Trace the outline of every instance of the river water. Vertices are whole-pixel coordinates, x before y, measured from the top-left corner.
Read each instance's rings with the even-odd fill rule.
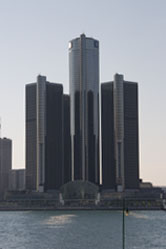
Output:
[[[0,212],[0,249],[122,249],[122,212],[118,211],[30,211],[20,212]],[[162,211],[131,211],[128,216],[125,216],[125,249],[166,249],[166,212]]]

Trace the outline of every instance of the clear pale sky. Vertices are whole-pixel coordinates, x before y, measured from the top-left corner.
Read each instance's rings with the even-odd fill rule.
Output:
[[[35,82],[38,74],[46,75],[49,81],[54,82],[63,83],[66,94],[69,90],[68,81],[68,41],[78,36],[84,32],[87,36],[95,38],[100,41],[100,76],[101,82],[112,80],[115,73],[120,73],[124,74],[126,80],[139,82],[139,88],[140,158],[140,177],[147,181],[151,181],[155,185],[166,185],[166,73],[166,0],[161,0],[68,0],[0,0],[0,115],[2,119],[2,136],[13,139],[13,168],[25,168],[25,140],[24,136],[25,132],[25,84]]]

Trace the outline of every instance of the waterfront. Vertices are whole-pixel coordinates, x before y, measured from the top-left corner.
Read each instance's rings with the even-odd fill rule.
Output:
[[[5,249],[38,249],[36,248],[45,249],[84,249],[88,248],[93,249],[122,249],[122,212],[118,211],[40,211],[8,212],[0,212],[0,248]],[[131,211],[128,216],[125,217],[126,237],[126,249],[166,249],[166,231],[165,227],[166,221],[166,212],[162,211]]]

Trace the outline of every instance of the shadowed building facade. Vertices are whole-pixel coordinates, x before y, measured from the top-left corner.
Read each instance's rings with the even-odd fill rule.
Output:
[[[31,190],[36,190],[37,186],[37,144],[37,122],[36,111],[37,113],[36,106],[36,89],[37,83],[34,83],[26,85],[26,112],[26,121],[25,119],[26,127],[26,176],[26,189]]]
[[[63,176],[64,172],[63,165],[63,88],[61,84],[51,83],[46,80],[46,77],[38,75],[37,79],[37,83],[34,83],[26,85],[26,189],[30,190],[39,191],[44,192],[42,191],[53,190],[59,188],[63,183]]]
[[[139,129],[138,125],[139,121],[138,116],[138,84],[133,82],[124,81],[124,167],[125,189],[135,189],[139,188]]]
[[[0,199],[4,197],[5,192],[9,189],[9,177],[12,166],[12,141],[10,139],[4,138],[0,138]]]
[[[139,189],[139,152],[138,129],[138,83],[125,81],[124,82],[123,75],[116,74],[113,82],[103,83],[101,87],[102,105],[102,164],[103,186],[105,188],[112,188],[116,186],[118,191],[123,191],[126,189]]]
[[[12,191],[21,191],[25,190],[25,169],[13,169],[10,171],[9,180],[9,190]]]
[[[70,99],[69,95],[65,94],[64,93],[63,100],[63,107],[64,113],[63,111],[64,118],[63,123],[64,123],[63,127],[64,131],[64,183],[71,181],[71,144],[70,127]]]
[[[80,37],[70,41],[69,46],[69,72],[70,94],[70,101],[71,128],[71,137],[72,159],[72,180],[87,180],[97,184],[99,183],[99,42],[92,38],[87,38],[83,33]]]
[[[101,86],[101,118],[102,138],[102,184],[104,188],[109,189],[115,189],[116,187],[116,176],[115,159],[114,138],[114,124],[113,119],[114,121],[113,100],[113,82],[109,82],[107,83],[103,83]]]

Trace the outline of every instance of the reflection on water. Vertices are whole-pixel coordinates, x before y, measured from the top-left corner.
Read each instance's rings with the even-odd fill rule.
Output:
[[[141,213],[137,212],[135,212],[131,211],[127,214],[134,217],[137,219],[150,219],[151,217],[147,215],[143,214],[140,212]]]
[[[58,215],[56,215],[48,217],[47,219],[43,221],[43,224],[50,225],[61,226],[61,227],[72,222],[72,218],[77,217],[76,215],[72,214],[65,214],[61,215],[56,216]]]
[[[0,212],[0,248],[5,249],[122,249],[122,212],[108,211],[68,211],[64,212],[60,211],[42,211],[40,212]],[[158,211],[129,211],[129,215],[125,217],[125,229],[126,245],[125,249],[166,249],[166,212]]]

